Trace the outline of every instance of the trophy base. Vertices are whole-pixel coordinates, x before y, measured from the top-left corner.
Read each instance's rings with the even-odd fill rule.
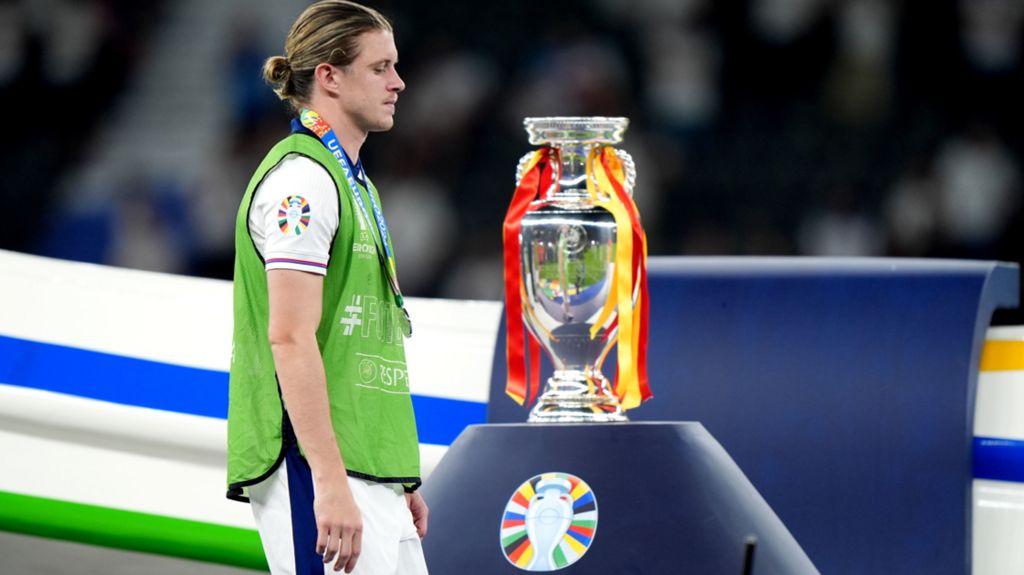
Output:
[[[573,377],[573,373],[566,378],[559,378],[557,372],[555,377],[548,379],[546,392],[539,397],[528,418],[528,423],[604,423],[629,421],[617,398],[609,392],[607,380],[600,376],[589,381],[584,377]]]

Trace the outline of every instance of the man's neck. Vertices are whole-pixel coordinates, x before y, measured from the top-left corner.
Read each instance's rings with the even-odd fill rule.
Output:
[[[319,114],[324,121],[331,127],[345,152],[353,163],[358,162],[360,150],[367,137],[367,132],[357,128],[350,117],[342,112],[334,101],[329,98],[320,98],[315,95],[308,107]]]

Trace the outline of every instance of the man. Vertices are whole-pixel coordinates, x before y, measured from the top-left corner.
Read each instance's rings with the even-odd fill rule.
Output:
[[[236,220],[235,317],[228,425],[228,498],[250,501],[273,574],[321,574],[330,569],[366,575],[427,573],[419,540],[427,533],[427,508],[419,494],[418,443],[409,392],[403,340],[411,331],[397,279],[390,241],[375,187],[364,174],[358,152],[370,132],[390,130],[399,93],[406,87],[395,69],[398,59],[390,23],[376,11],[351,2],[328,0],[311,5],[294,24],[285,43],[285,55],[268,58],[263,76],[296,113],[291,135],[274,146],[251,179]]]

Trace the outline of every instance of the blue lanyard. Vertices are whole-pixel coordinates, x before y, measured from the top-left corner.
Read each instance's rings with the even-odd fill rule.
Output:
[[[325,146],[338,161],[348,182],[353,197],[361,212],[362,222],[370,222],[371,220],[350,163],[333,130],[315,111],[303,109],[297,122],[302,127],[312,132]],[[411,335],[411,323],[408,312],[404,306],[404,301],[397,278],[397,271],[390,245],[390,238],[382,210],[375,200],[376,190],[367,177],[367,195],[370,201],[380,239],[374,237],[379,258],[389,284],[394,294],[397,303],[404,313],[404,329],[407,336]],[[383,254],[380,245],[383,244]]]
[[[312,110],[303,110],[301,115],[300,124],[314,133],[338,161],[345,175],[355,202],[360,209],[363,221],[368,222],[375,221],[384,252],[389,260],[393,257],[390,245],[390,238],[386,222],[382,210],[375,199],[376,190],[367,177],[367,193],[374,215],[374,221],[370,218],[357,181],[346,153],[341,146],[334,131]]]

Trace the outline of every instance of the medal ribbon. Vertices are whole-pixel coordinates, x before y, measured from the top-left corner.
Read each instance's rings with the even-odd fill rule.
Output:
[[[546,147],[537,150],[527,163],[515,192],[503,224],[504,278],[506,302],[506,354],[508,373],[506,394],[521,405],[532,403],[539,390],[540,347],[534,335],[524,328],[522,300],[526,299],[520,264],[521,260],[520,232],[522,218],[530,209],[530,204],[551,187],[558,160],[558,151]],[[530,371],[528,379],[526,371],[526,350],[524,346],[524,335],[528,342]]]
[[[354,200],[360,210],[361,224],[375,222],[379,235],[371,234],[384,272],[397,304],[404,314],[406,336],[411,335],[411,324],[398,281],[396,264],[391,247],[391,241],[383,212],[376,197],[377,193],[371,181],[367,178],[367,194],[375,217],[371,219],[352,168],[334,131],[318,113],[309,109],[303,109],[300,113],[299,119],[303,127],[313,132],[338,161],[344,173]]]

